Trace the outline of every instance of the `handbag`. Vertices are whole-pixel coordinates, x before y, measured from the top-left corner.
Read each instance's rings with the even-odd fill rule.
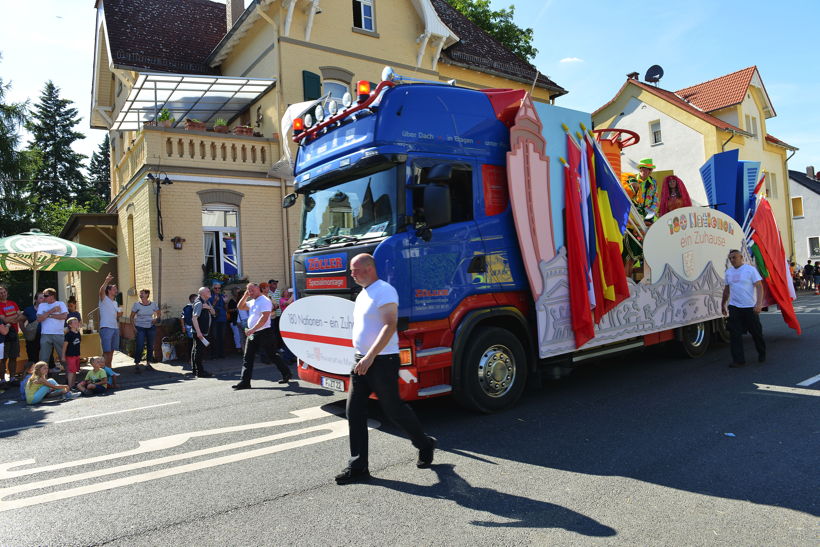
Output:
[[[39,327],[39,323],[35,321],[30,321],[32,322],[27,322],[23,329],[24,339],[29,342],[33,342],[36,338],[38,329]]]

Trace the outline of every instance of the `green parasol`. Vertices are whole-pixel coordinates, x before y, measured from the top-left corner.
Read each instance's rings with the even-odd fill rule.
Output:
[[[33,296],[36,292],[38,271],[97,271],[112,258],[118,255],[43,233],[35,229],[28,232],[0,239],[0,271],[19,271],[30,270],[34,271],[33,280]]]

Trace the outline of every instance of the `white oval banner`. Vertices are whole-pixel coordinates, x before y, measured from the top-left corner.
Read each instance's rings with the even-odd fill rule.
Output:
[[[690,281],[699,278],[709,262],[713,264],[716,272],[722,276],[725,269],[729,250],[742,248],[744,238],[741,226],[731,217],[719,211],[703,207],[683,207],[670,212],[659,218],[647,232],[644,243],[644,256],[653,273],[653,279],[661,275],[666,264],[681,276]]]
[[[354,350],[352,344],[352,331],[354,302],[336,296],[317,295],[297,299],[282,312],[279,324],[281,335],[288,348],[300,359],[322,371],[338,374],[349,374],[354,364]]]

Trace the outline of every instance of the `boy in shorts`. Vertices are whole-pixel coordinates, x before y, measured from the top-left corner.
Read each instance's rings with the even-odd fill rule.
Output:
[[[107,389],[108,379],[107,373],[104,369],[105,361],[102,357],[96,356],[91,358],[90,363],[93,369],[87,372],[85,379],[81,382],[77,384],[77,389],[85,396],[105,393]]]
[[[75,317],[69,317],[67,321],[68,326],[68,330],[64,336],[63,353],[67,371],[67,382],[70,388],[74,390],[75,384],[76,376],[80,371],[80,355],[81,334],[79,330],[79,320]]]

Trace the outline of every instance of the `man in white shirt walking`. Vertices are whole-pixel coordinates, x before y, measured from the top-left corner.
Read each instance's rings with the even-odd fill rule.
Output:
[[[370,476],[368,465],[367,407],[370,394],[375,392],[385,416],[405,430],[418,450],[417,467],[422,468],[431,466],[437,439],[425,434],[418,419],[412,409],[400,399],[398,388],[398,372],[400,364],[397,329],[398,309],[398,295],[394,287],[379,278],[373,257],[368,254],[359,254],[351,260],[350,267],[352,279],[363,288],[355,300],[352,335],[356,356],[356,363],[351,373],[347,410],[351,456],[347,467],[334,478],[341,485],[369,480]]]
[[[727,269],[725,276],[725,284],[722,300],[722,308],[724,316],[728,315],[728,326],[730,333],[730,343],[732,359],[731,369],[746,366],[742,337],[743,333],[747,331],[751,334],[758,354],[758,362],[763,363],[766,358],[766,348],[759,316],[762,309],[763,295],[762,279],[756,268],[744,263],[742,255],[739,250],[731,250],[728,257],[732,267]]]

